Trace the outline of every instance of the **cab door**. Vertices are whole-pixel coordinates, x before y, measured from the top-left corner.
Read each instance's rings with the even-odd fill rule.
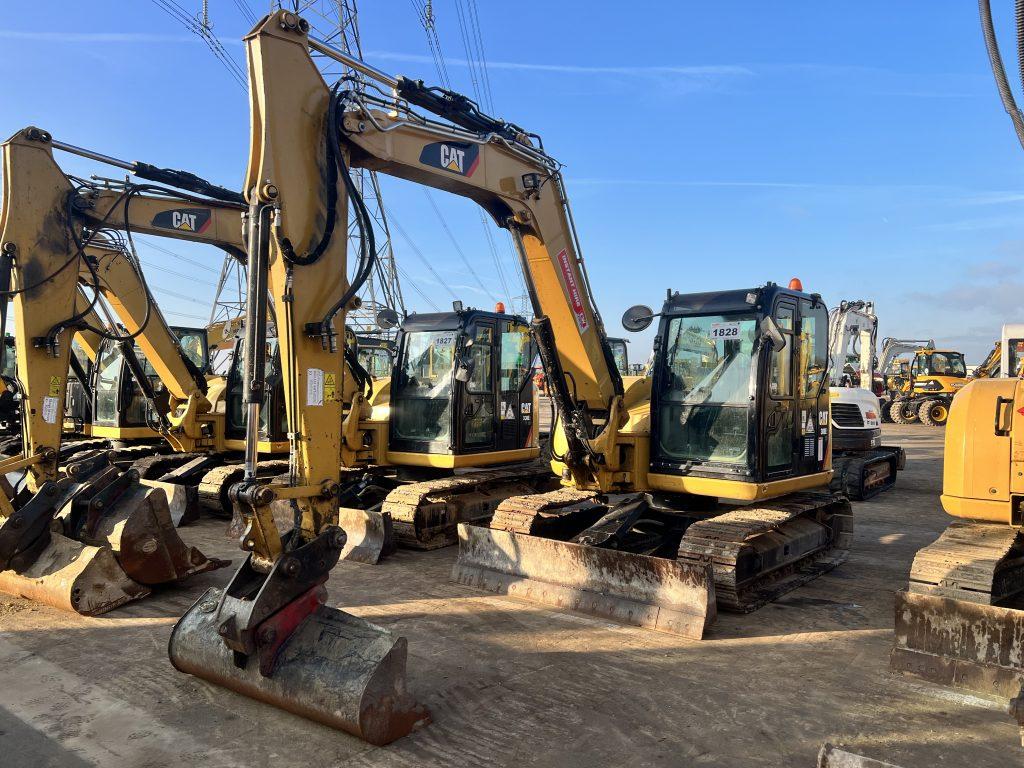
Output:
[[[527,447],[531,444],[534,419],[533,374],[533,361],[536,355],[536,349],[527,326],[507,321],[498,321],[501,328],[499,343],[500,352],[498,360],[499,388],[498,417],[499,421],[498,450],[514,450]]]
[[[495,449],[497,441],[497,392],[495,384],[497,362],[495,352],[496,329],[494,320],[490,318],[480,318],[472,329],[472,344],[463,348],[463,357],[468,364],[469,376],[461,388],[461,449],[466,452],[481,452]]]
[[[827,311],[822,303],[801,298],[799,302],[798,349],[796,382],[798,413],[797,423],[799,438],[797,449],[797,475],[802,476],[822,471],[829,446],[828,338],[828,322]]]
[[[786,342],[781,348],[770,350],[768,368],[768,385],[762,416],[764,422],[761,434],[765,435],[763,459],[766,476],[771,480],[787,476],[793,473],[796,452],[794,447],[798,439],[798,426],[796,416],[795,382],[797,370],[798,346],[796,342],[797,304],[792,297],[784,296],[776,301],[773,316]]]

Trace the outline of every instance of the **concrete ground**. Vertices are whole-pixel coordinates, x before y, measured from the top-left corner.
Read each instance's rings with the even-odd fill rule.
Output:
[[[381,749],[174,671],[165,656],[172,622],[210,585],[226,583],[230,571],[221,570],[96,619],[84,618],[0,595],[0,766],[129,768],[176,766],[554,766],[813,766],[818,748],[825,741],[909,768],[968,765],[978,768],[1024,764],[1017,728],[1001,704],[889,674],[894,591],[905,586],[913,552],[932,541],[949,521],[940,508],[942,429],[886,426],[886,439],[906,446],[909,463],[895,490],[855,507],[856,543],[851,559],[839,569],[749,616],[723,615],[701,642],[556,612],[449,583],[455,549],[423,553],[401,552],[378,566],[342,563],[328,582],[333,603],[409,638],[409,689],[432,710],[433,724]],[[183,538],[213,555],[239,557],[217,521],[182,529]]]

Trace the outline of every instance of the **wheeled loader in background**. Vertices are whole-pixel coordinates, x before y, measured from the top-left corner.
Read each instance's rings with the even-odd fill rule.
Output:
[[[946,427],[941,501],[944,511],[956,518],[935,542],[918,551],[912,564],[908,588],[895,596],[895,643],[891,656],[891,669],[941,684],[997,696],[1009,701],[1011,714],[1024,726],[1024,378],[1009,377],[971,380],[953,399]],[[1017,134],[1024,148],[1024,119],[1017,108],[999,54],[988,1],[981,0],[980,11],[985,42],[1003,104],[1013,120]],[[1024,7],[1016,10],[1018,27],[1024,23]]]
[[[905,464],[905,452],[900,446],[882,446],[881,441],[881,422],[882,406],[874,390],[875,382],[877,319],[872,301],[843,301],[830,312],[829,323],[830,365],[832,384],[829,389],[832,444],[833,490],[844,493],[852,500],[866,500],[892,487]]]
[[[888,414],[893,423],[908,424],[918,420],[929,426],[944,426],[948,417],[949,408],[955,394],[967,383],[967,372],[963,354],[957,351],[936,348],[932,345],[914,349],[907,368],[899,373],[890,373],[885,379],[888,392]],[[897,360],[885,352],[887,346],[890,352],[908,343],[897,340],[886,340],[892,344],[883,346],[883,372]]]

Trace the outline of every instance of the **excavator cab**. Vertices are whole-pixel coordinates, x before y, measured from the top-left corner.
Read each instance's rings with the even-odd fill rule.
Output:
[[[93,404],[91,394],[91,382],[93,363],[79,343],[73,342],[72,347],[65,399],[64,422],[64,433],[79,434],[91,434]]]
[[[651,474],[669,489],[673,476],[737,483],[736,499],[749,496],[742,486],[815,475],[828,469],[828,314],[821,298],[770,284],[764,288],[669,296],[663,309],[656,347],[651,406]],[[727,485],[708,495],[731,497]]]
[[[278,342],[276,338],[268,337],[266,344],[265,370],[264,377],[267,384],[260,413],[259,441],[273,443],[287,440],[287,422]],[[232,355],[227,375],[225,438],[234,441],[244,441],[246,430],[246,410],[242,402],[244,363],[239,344]]]
[[[627,345],[628,345],[628,340],[621,338],[616,338],[608,337],[608,343],[611,349],[615,364],[621,376],[625,377],[631,375]]]
[[[532,448],[535,441],[533,426],[534,399],[532,365],[536,351],[525,319],[515,316],[472,309],[445,313],[412,315],[403,323],[391,385],[389,435],[389,458],[393,463],[449,468],[460,465],[459,457],[471,457],[465,464],[480,464],[479,455],[486,453],[500,454]],[[496,456],[495,461],[509,460]]]
[[[92,437],[107,437],[115,440],[160,437],[152,428],[158,418],[153,404],[145,394],[140,383],[132,372],[132,365],[117,342],[107,339],[101,343],[91,378],[93,414]],[[182,350],[195,368],[205,372],[209,366],[206,328],[171,327],[178,339]],[[159,398],[164,389],[159,377],[141,349],[135,344],[133,353],[150,387]]]
[[[391,375],[396,353],[396,345],[393,341],[376,336],[358,334],[356,337],[358,362],[374,380],[388,379]]]

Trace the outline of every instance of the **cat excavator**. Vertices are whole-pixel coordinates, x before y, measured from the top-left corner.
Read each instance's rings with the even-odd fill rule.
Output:
[[[700,638],[719,605],[749,611],[844,561],[853,531],[849,500],[827,490],[831,478],[828,412],[827,310],[819,296],[774,285],[704,294],[669,294],[662,312],[654,376],[624,385],[592,296],[558,162],[545,152],[539,137],[514,124],[485,115],[465,96],[385,73],[307,36],[302,20],[275,15],[250,38],[251,71],[257,74],[257,147],[281,164],[267,179],[314,163],[318,143],[310,136],[284,154],[281,137],[300,138],[278,125],[272,153],[263,121],[278,108],[266,90],[283,79],[300,94],[318,93],[317,104],[329,103],[327,158],[461,195],[475,201],[511,234],[520,256],[534,313],[533,331],[558,414],[551,467],[565,488],[548,493],[513,497],[501,502],[490,526],[460,524],[460,555],[453,576],[465,583]],[[309,60],[310,48],[351,68],[375,84],[366,91],[325,87]],[[307,221],[303,238],[273,234],[269,250],[286,263],[271,268],[287,272],[289,248],[315,248]],[[290,219],[276,184],[261,199],[283,222]],[[469,354],[456,356],[455,379],[472,379],[477,364]],[[630,323],[634,329],[653,321],[655,313],[643,307]]]
[[[945,434],[941,504],[946,513],[956,518],[935,542],[916,552],[907,589],[897,593],[895,604],[895,643],[891,656],[891,669],[938,683],[1010,699],[1010,711],[1024,727],[1024,379],[1016,376],[972,380],[953,397]],[[1012,118],[1018,138],[1024,148],[1024,118],[1018,110],[1002,64],[988,1],[982,0],[980,10],[985,43],[1003,105]],[[1016,10],[1018,27],[1024,23],[1024,7]]]
[[[0,267],[15,316],[17,367],[23,417],[21,454],[0,461],[0,476],[21,471],[23,480],[0,495],[0,590],[85,614],[102,613],[148,593],[150,587],[226,565],[184,544],[175,530],[164,491],[141,485],[137,473],[112,466],[105,450],[83,451],[67,456],[76,446],[62,445],[63,414],[73,335],[85,333],[125,341],[136,337],[143,346],[163,324],[147,291],[110,290],[138,272],[122,251],[111,247],[103,232],[117,208],[128,218],[128,204],[151,219],[178,202],[164,198],[111,192],[98,198],[107,204],[98,215],[74,184],[53,162],[53,139],[43,131],[29,127],[3,144],[4,190],[0,237]],[[102,295],[119,315],[129,335],[122,337],[96,321],[93,311]],[[82,308],[82,275],[94,293]],[[90,218],[91,228],[82,233],[75,221]],[[184,397],[196,408],[201,398]]]

